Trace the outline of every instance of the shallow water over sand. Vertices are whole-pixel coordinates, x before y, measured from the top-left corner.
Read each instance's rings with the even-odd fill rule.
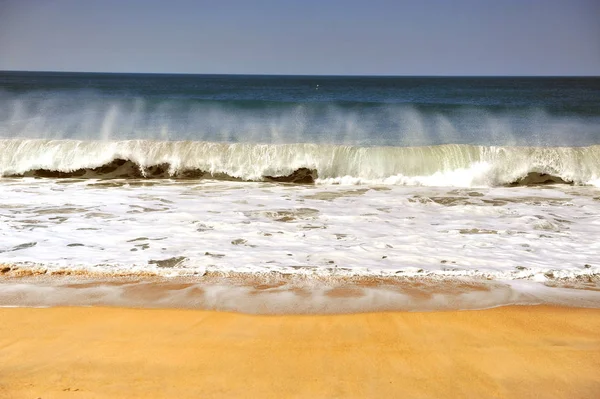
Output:
[[[574,279],[544,284],[525,280],[499,281],[471,278],[456,278],[355,276],[286,274],[271,272],[267,273],[208,273],[200,277],[183,277],[167,278],[143,276],[113,277],[86,275],[40,275],[0,279],[0,307],[20,306],[35,307],[60,306],[107,306],[157,308],[181,308],[228,311],[256,314],[326,314],[389,311],[426,311],[482,309],[510,305],[551,305],[600,308],[600,279]]]

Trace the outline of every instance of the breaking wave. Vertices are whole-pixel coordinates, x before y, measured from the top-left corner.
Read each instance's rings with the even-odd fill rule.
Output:
[[[529,147],[483,146],[456,144],[414,147],[368,147],[344,145],[300,144],[259,144],[187,141],[154,141],[148,140],[100,141],[21,139],[1,139],[0,144],[0,177],[102,178],[202,178],[253,181],[271,181],[326,184],[390,184],[468,187],[472,186],[533,185],[548,183],[590,184],[600,186],[600,145],[581,147]]]

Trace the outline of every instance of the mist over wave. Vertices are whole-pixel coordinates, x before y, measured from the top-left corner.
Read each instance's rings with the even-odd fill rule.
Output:
[[[245,99],[222,101],[212,99],[164,98],[147,98],[139,96],[115,96],[92,90],[54,91],[38,91],[22,93],[0,92],[0,138],[19,138],[95,140],[157,140],[279,144],[310,143],[368,146],[421,146],[445,144],[465,144],[507,146],[585,146],[600,143],[600,115],[550,112],[549,107],[528,107],[480,106],[459,104],[395,103],[360,101],[277,102],[261,99]]]

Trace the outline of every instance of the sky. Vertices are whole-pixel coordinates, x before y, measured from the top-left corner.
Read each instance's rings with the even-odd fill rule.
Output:
[[[386,0],[252,0],[0,0],[0,70],[191,73],[381,75],[600,75],[600,0],[422,0],[418,1]]]

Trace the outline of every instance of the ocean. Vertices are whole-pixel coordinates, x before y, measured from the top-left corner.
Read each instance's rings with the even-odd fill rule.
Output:
[[[113,74],[86,73],[0,72],[0,306],[113,305],[199,307],[252,312],[328,312],[391,309],[422,310],[490,307],[508,304],[545,303],[600,307],[600,78],[502,77],[373,77]]]

